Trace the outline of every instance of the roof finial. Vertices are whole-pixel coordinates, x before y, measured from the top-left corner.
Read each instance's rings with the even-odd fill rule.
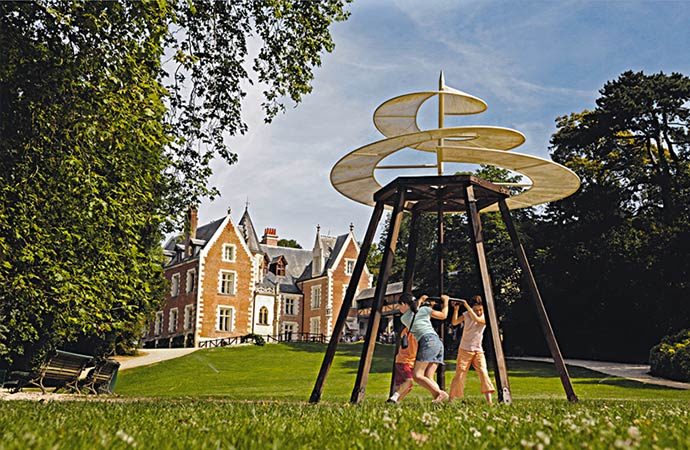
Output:
[[[227,211],[227,215],[231,215],[232,209],[231,210],[231,205],[228,205]]]
[[[351,222],[349,226],[349,229],[351,233],[353,232],[354,228],[354,224]]]
[[[248,199],[248,195],[246,198],[245,207],[245,212],[248,211],[248,207],[250,203]]]
[[[320,233],[320,224],[317,224],[316,231],[317,229],[317,235],[321,234]]]
[[[439,90],[444,90],[445,84],[445,79],[443,70],[441,70],[439,80]]]

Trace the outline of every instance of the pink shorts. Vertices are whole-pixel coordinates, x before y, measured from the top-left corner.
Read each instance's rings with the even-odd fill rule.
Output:
[[[399,363],[395,363],[395,372],[394,385],[398,386],[408,380],[412,380],[413,376],[412,367],[408,364]]]

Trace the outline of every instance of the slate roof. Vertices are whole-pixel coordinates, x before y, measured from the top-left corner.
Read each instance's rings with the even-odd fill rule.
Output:
[[[170,261],[164,265],[168,266],[185,262],[198,258],[199,250],[204,247],[209,240],[218,229],[225,219],[224,217],[197,228],[196,238],[192,240],[195,250],[194,254],[189,256],[184,254],[184,237],[182,234],[171,237],[164,246],[164,254],[170,255],[174,255]],[[176,252],[176,250],[182,250],[182,252]]]
[[[403,291],[403,282],[396,282],[387,284],[386,289],[386,296],[401,294]],[[358,294],[355,300],[358,301],[369,300],[373,299],[375,292],[375,287],[371,287],[363,290]]]
[[[322,245],[326,250],[327,257],[324,269],[321,273],[313,274],[312,271],[312,261],[310,258],[310,262],[306,267],[299,279],[300,281],[321,276],[327,272],[327,270],[332,268],[336,261],[336,259],[345,243],[348,237],[348,234],[344,234],[336,237],[324,235],[320,236]]]
[[[253,254],[263,253],[258,236],[256,233],[255,228],[249,214],[248,209],[245,209],[244,213],[238,224],[239,230],[243,237],[248,247]]]

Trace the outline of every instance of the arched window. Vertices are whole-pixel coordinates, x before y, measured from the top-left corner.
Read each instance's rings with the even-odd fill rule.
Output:
[[[259,318],[258,323],[261,325],[268,325],[268,310],[265,306],[260,308],[259,314]]]

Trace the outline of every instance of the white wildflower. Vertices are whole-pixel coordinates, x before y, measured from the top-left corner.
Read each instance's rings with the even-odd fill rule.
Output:
[[[630,426],[627,431],[629,436],[633,439],[636,440],[640,439],[641,434],[639,428],[638,428],[634,426]]]
[[[542,431],[538,431],[537,430],[536,435],[542,442],[543,440],[544,445],[549,445],[550,443],[550,436],[549,436],[545,433]]]
[[[411,436],[414,441],[421,445],[421,444],[425,443],[428,439],[428,435],[423,434],[421,433],[417,433],[413,431],[411,431]]]
[[[134,438],[123,431],[119,429],[116,433],[116,437],[117,437],[129,445],[135,447],[136,445]]]
[[[435,426],[439,423],[440,419],[432,414],[428,412],[425,412],[422,416],[421,420],[424,425],[429,426]]]

